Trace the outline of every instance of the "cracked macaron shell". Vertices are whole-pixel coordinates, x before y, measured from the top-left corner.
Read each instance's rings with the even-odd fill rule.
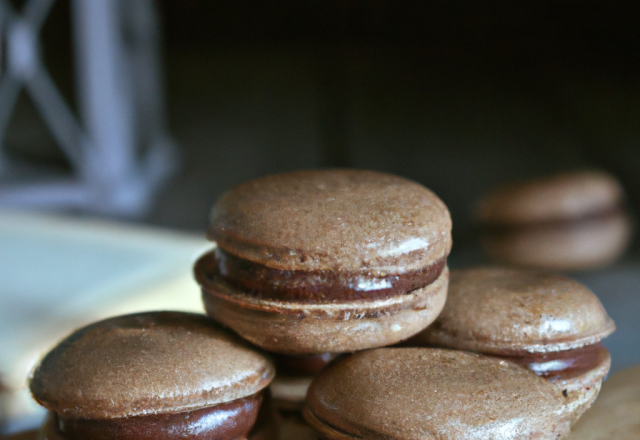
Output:
[[[176,312],[149,312],[106,319],[75,331],[48,354],[33,372],[30,385],[32,394],[39,403],[48,409],[68,418],[103,419],[182,412],[212,406],[254,394],[268,386],[275,373],[273,364],[238,337],[221,328],[210,319],[202,315]]]
[[[281,270],[334,270],[400,273],[425,267],[447,256],[451,248],[451,219],[447,207],[433,192],[419,184],[403,178],[379,172],[352,170],[325,170],[321,171],[301,171],[267,176],[238,185],[225,194],[212,208],[208,236],[224,250],[241,258]]]
[[[572,349],[599,342],[615,330],[615,325],[596,296],[585,286],[567,277],[542,271],[501,268],[471,268],[451,271],[448,299],[443,310],[434,323],[416,337],[416,341],[447,347],[496,354],[541,353]]]

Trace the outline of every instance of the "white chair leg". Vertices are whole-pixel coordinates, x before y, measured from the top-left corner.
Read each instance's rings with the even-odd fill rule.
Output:
[[[120,34],[120,15],[117,1],[97,0],[74,0],[72,4],[73,10],[74,36],[77,59],[77,71],[80,106],[83,123],[94,150],[90,160],[94,160],[98,163],[88,163],[84,174],[97,178],[107,189],[113,185],[119,185],[122,179],[132,174],[135,161],[135,116],[131,98],[130,75],[123,59],[123,49]]]
[[[20,90],[25,87],[55,139],[71,162],[75,175],[55,184],[34,182],[0,189],[0,205],[73,207],[109,214],[137,216],[146,213],[154,191],[174,168],[177,154],[166,128],[161,82],[158,20],[153,0],[73,0],[72,7],[80,119],[79,123],[51,79],[39,55],[38,33],[48,14],[54,0],[28,0],[21,14],[14,12],[9,0],[0,0],[0,35],[7,38],[7,64],[0,77],[0,172],[4,175],[19,175],[21,169],[8,163],[3,156],[1,145]]]

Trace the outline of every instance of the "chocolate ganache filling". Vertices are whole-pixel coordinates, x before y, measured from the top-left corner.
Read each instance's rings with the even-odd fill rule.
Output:
[[[266,299],[303,302],[308,303],[341,302],[360,300],[376,300],[409,293],[432,283],[441,275],[446,263],[446,256],[425,267],[417,270],[395,274],[330,270],[283,270],[271,268],[264,265],[240,258],[218,248],[214,251],[206,254],[196,263],[196,276],[202,285],[206,286],[212,281],[222,281],[239,289],[245,294]]]
[[[275,363],[278,374],[283,373],[289,376],[305,376],[314,375],[320,372],[321,369],[337,356],[336,354],[328,353],[313,355],[288,355],[273,353],[271,353]]]
[[[602,344],[598,343],[576,349],[540,354],[530,354],[518,356],[497,356],[521,365],[539,375],[553,382],[561,380],[566,380],[575,378],[592,370],[603,362],[608,356],[608,351]]]
[[[480,231],[488,235],[494,236],[498,236],[520,231],[524,229],[531,231],[534,230],[550,230],[567,227],[585,226],[606,224],[606,222],[626,214],[626,210],[621,204],[607,209],[572,217],[515,223],[491,222],[482,223],[479,227]]]
[[[245,438],[255,423],[263,396],[261,391],[251,396],[216,405],[211,407],[173,414],[157,414],[114,419],[74,419],[58,417],[58,428],[65,436],[71,440],[175,440],[188,438],[194,440],[232,440]]]

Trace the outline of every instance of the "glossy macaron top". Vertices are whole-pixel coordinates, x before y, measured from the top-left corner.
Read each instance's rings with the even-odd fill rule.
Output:
[[[436,321],[417,337],[423,342],[449,347],[496,354],[541,353],[571,349],[598,342],[615,330],[615,325],[596,296],[583,285],[567,277],[540,271],[503,268],[472,268],[451,271],[447,303]]]
[[[526,224],[547,221],[557,221],[574,219],[611,212],[622,207],[623,191],[618,181],[612,175],[598,171],[576,171],[563,173],[499,187],[495,189],[478,202],[475,213],[477,219],[482,223],[500,225],[511,225]]]
[[[329,435],[329,438],[358,438],[411,440],[432,439],[512,439],[519,438],[556,439],[568,430],[569,419],[560,389],[549,382],[514,364],[495,358],[458,351],[426,348],[388,348],[359,352],[332,363],[320,372],[308,390],[305,417],[311,424],[325,433],[338,432],[350,434],[343,437]]]
[[[77,330],[50,351],[33,372],[30,385],[33,396],[40,404],[64,417],[88,419],[105,419],[145,415],[175,413],[212,406],[255,394],[267,386],[275,374],[272,363],[237,337],[219,327],[211,319],[196,314],[173,312],[149,312],[106,319]]]
[[[379,172],[351,170],[325,170],[321,171],[300,171],[263,177],[238,185],[225,194],[212,209],[208,236],[227,252],[244,259],[280,270],[323,270],[330,269],[402,272],[421,268],[446,258],[451,248],[451,219],[446,206],[434,193],[419,184],[403,178]]]

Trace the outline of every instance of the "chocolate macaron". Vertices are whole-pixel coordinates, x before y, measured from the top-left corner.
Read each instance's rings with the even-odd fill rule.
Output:
[[[619,182],[612,176],[604,172],[584,171],[580,172],[569,172],[499,187],[489,193],[478,202],[475,211],[475,217],[480,227],[482,243],[487,255],[498,262],[523,266],[567,270],[586,269],[605,265],[615,260],[622,254],[629,242],[631,234],[631,220],[624,207],[624,194]]]
[[[110,318],[77,330],[50,351],[33,372],[30,387],[34,398],[51,412],[51,420],[43,430],[44,439],[97,440],[105,439],[134,440],[167,440],[183,438],[200,439],[245,439],[255,422],[263,399],[263,390],[273,378],[274,370],[272,363],[245,343],[204,316],[177,312],[152,312]]]
[[[319,374],[310,387],[303,415],[308,422],[328,439],[393,439],[412,440],[435,439],[558,439],[565,435],[570,428],[571,414],[567,411],[561,391],[557,387],[518,365],[495,358],[459,351],[425,348],[382,348],[356,353],[332,363]]]
[[[269,351],[290,354],[340,353],[393,344],[418,332],[434,320],[444,305],[448,280],[446,260],[451,248],[451,219],[446,206],[433,192],[414,182],[384,173],[350,170],[326,170],[293,172],[259,178],[237,186],[224,195],[213,207],[207,236],[218,244],[215,250],[205,255],[196,263],[195,274],[203,290],[203,298],[207,313],[251,342]]]
[[[439,317],[431,326],[408,342],[414,345],[427,345],[459,349],[499,356],[524,366],[554,383],[561,389],[577,418],[593,402],[610,367],[610,354],[599,342],[615,330],[615,324],[609,317],[597,297],[583,285],[567,277],[539,271],[501,268],[472,268],[452,271],[447,304]]]

